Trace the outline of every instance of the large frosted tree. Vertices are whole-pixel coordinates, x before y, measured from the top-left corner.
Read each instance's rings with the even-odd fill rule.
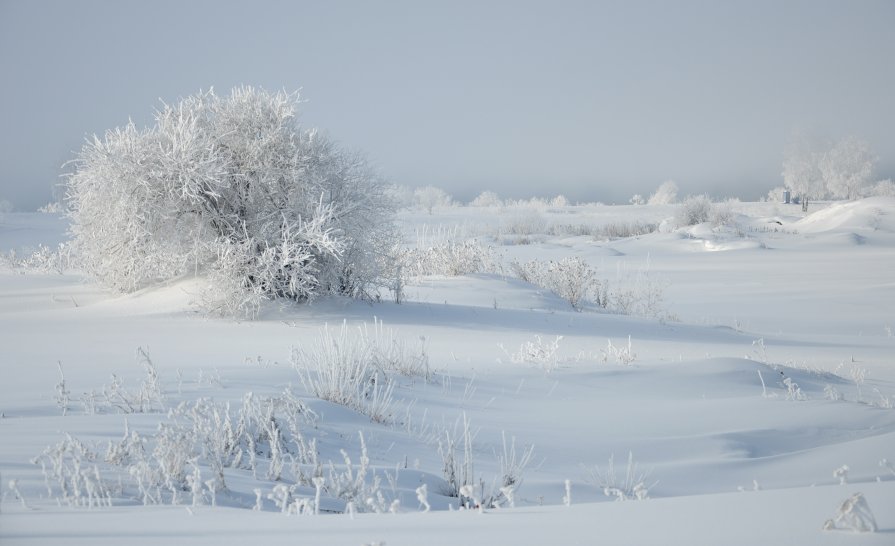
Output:
[[[801,200],[804,210],[809,199],[815,199],[824,197],[826,192],[822,175],[818,165],[819,155],[804,138],[796,137],[790,141],[785,150],[782,175],[785,187]]]
[[[296,119],[297,95],[240,86],[225,97],[203,91],[157,111],[154,126],[140,130],[131,123],[87,142],[74,162],[74,172],[69,176],[67,197],[71,211],[73,235],[89,272],[111,287],[126,292],[184,274],[205,273],[215,282],[221,311],[254,311],[262,298],[286,298],[304,302],[321,293],[337,293],[357,297],[369,296],[390,267],[384,257],[391,245],[393,204],[384,185],[361,154],[346,150],[317,131],[301,128]]]
[[[827,190],[832,197],[844,199],[857,199],[860,195],[860,191],[870,183],[873,166],[876,160],[875,156],[871,151],[869,143],[856,137],[850,136],[839,141],[823,154],[819,162],[819,168],[825,182]]]

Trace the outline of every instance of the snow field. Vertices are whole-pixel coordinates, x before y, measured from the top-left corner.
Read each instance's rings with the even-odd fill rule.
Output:
[[[887,543],[895,529],[895,474],[882,462],[895,460],[894,286],[889,273],[895,265],[894,200],[878,198],[831,206],[802,219],[794,206],[742,203],[729,225],[673,228],[674,206],[574,207],[528,211],[451,208],[402,215],[406,243],[475,239],[509,260],[581,258],[612,286],[644,273],[662,288],[662,316],[631,317],[588,308],[580,312],[551,292],[497,272],[419,278],[406,285],[404,302],[373,304],[328,298],[305,307],[267,305],[256,322],[205,318],[191,306],[202,279],[186,279],[124,297],[108,295],[73,272],[60,275],[10,269],[0,273],[0,320],[5,351],[0,364],[0,469],[4,488],[0,533],[3,544],[157,542],[164,535],[198,543],[233,543],[258,536],[277,543],[304,536],[316,544],[433,544],[482,539],[524,544],[605,540],[615,543],[843,543],[849,532],[820,530],[846,497],[862,491],[880,529],[867,543]],[[215,468],[210,445],[197,445],[187,471],[200,473],[196,492],[184,487],[165,490],[141,493],[134,465],[109,463],[108,445],[121,443],[126,429],[144,439],[145,454],[157,447],[161,425],[194,431],[200,415],[229,414],[234,430],[244,407],[257,444],[229,451]],[[314,395],[313,378],[294,366],[296,349],[320,361],[323,348],[335,346],[408,359],[425,355],[429,374],[398,374],[373,357],[355,400],[366,404],[372,389],[389,388],[391,405],[374,420],[362,406],[341,405]],[[97,457],[84,456],[83,475],[98,471],[105,492],[92,508],[85,492],[74,502],[31,461],[65,439],[66,432]],[[64,224],[42,215],[13,215],[0,228],[3,250],[61,242]],[[475,497],[507,506],[462,513],[443,468],[450,452],[456,473],[468,473]],[[116,391],[139,401],[150,376],[136,349],[143,347],[158,375],[158,397],[146,396],[145,412],[127,413],[111,402]],[[637,466],[635,477],[648,500],[619,503],[607,487],[624,484],[629,454]],[[509,459],[533,448],[513,493],[515,509],[500,492]],[[634,220],[657,226],[655,232],[606,241],[600,227]],[[290,519],[279,513],[277,486],[285,486],[298,511],[336,513],[317,518]],[[269,437],[283,433],[279,476]],[[508,215],[529,216],[529,228],[505,229]],[[425,483],[432,512],[422,514],[417,489]],[[268,429],[259,415],[273,415],[281,427]],[[312,476],[324,477],[319,503]],[[378,342],[357,345],[364,329]],[[571,507],[564,506],[566,479],[571,483]],[[302,455],[297,435],[311,448]],[[219,473],[227,488],[215,490]],[[598,483],[612,473],[614,483]]]

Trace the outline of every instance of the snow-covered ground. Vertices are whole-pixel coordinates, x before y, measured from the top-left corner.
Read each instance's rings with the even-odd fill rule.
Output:
[[[405,302],[373,304],[329,298],[304,306],[269,305],[255,322],[206,317],[192,306],[202,280],[188,278],[126,296],[110,295],[76,272],[56,273],[0,268],[0,474],[3,488],[0,544],[154,544],[164,541],[216,544],[268,543],[351,544],[678,544],[893,544],[895,537],[895,198],[824,205],[804,217],[797,206],[735,202],[727,225],[673,228],[674,206],[582,206],[538,209],[450,208],[400,214],[407,246],[477,238],[501,263],[580,257],[612,285],[662,292],[662,310],[646,318],[572,308],[564,299],[494,269],[460,277],[434,276],[417,279],[405,289]],[[337,337],[344,326],[347,341],[366,334],[409,355],[427,355],[430,377],[395,375],[392,405],[379,420],[313,396],[292,364],[294,351],[311,351],[324,334]],[[190,432],[200,419],[230,415],[233,430],[246,408],[266,407],[283,434],[280,471],[273,471],[270,438],[233,450],[222,469],[223,486],[214,480],[212,439],[192,445],[194,460],[179,466],[200,476],[196,490],[140,489],[152,473],[163,432]],[[52,247],[65,240],[66,221],[47,214],[8,214],[0,218],[0,251],[22,254],[41,243]],[[880,529],[873,534],[821,530],[843,501],[861,491]],[[460,511],[460,499],[448,494],[443,455],[453,451],[457,469],[473,476],[473,497],[493,497],[501,507]],[[500,491],[514,456],[519,464],[531,448],[529,462],[515,474],[514,508]],[[651,233],[618,239],[603,236],[620,223],[657,226]],[[276,501],[281,493],[306,512],[323,511],[319,516],[282,515]],[[416,489],[425,484],[432,512],[423,513]],[[365,472],[362,496],[348,494]],[[312,476],[323,476],[319,505]],[[144,388],[144,408],[129,406]]]

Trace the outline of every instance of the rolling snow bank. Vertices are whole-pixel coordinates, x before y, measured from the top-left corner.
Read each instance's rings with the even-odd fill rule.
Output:
[[[163,540],[201,544],[271,543],[352,544],[454,544],[474,541],[516,544],[840,544],[854,541],[852,530],[822,530],[825,521],[849,522],[837,512],[860,491],[879,530],[860,537],[861,544],[891,544],[895,526],[895,332],[893,199],[873,199],[830,207],[798,221],[768,204],[742,204],[736,228],[702,225],[685,231],[605,238],[603,228],[568,227],[509,245],[480,229],[488,213],[459,207],[432,215],[404,215],[407,245],[431,223],[444,238],[489,238],[504,261],[581,259],[619,286],[636,275],[653,279],[673,320],[627,316],[592,309],[579,312],[547,290],[495,273],[420,277],[407,285],[405,303],[367,303],[327,297],[307,306],[267,305],[257,321],[240,322],[197,315],[190,302],[202,281],[191,278],[121,297],[107,293],[73,271],[62,275],[19,269],[0,272],[0,486],[0,544],[156,544]],[[614,225],[632,210],[640,221],[658,225],[672,206],[598,207],[538,211],[551,224]],[[22,215],[0,237],[6,249],[65,239],[39,215]],[[845,245],[821,235],[857,233],[873,244]],[[722,252],[693,251],[698,240],[727,245]]]
[[[813,213],[791,224],[791,227],[804,234],[816,234],[832,232],[854,232],[860,234],[867,234],[880,231],[888,233],[895,232],[895,197],[873,197],[850,202],[832,204],[826,208]]]

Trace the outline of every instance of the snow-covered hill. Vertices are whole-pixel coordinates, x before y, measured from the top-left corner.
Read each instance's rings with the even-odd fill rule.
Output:
[[[820,529],[849,495],[862,492],[881,532],[859,538],[862,544],[891,544],[895,526],[895,287],[895,199],[877,198],[828,206],[803,218],[796,207],[763,203],[737,203],[727,225],[673,226],[674,206],[586,206],[524,210],[456,208],[400,215],[407,247],[473,239],[491,250],[503,267],[459,277],[427,276],[407,285],[402,303],[365,303],[332,298],[301,306],[269,304],[256,322],[207,317],[193,306],[206,281],[185,279],[124,296],[106,293],[76,271],[43,274],[6,259],[0,275],[0,463],[3,491],[0,544],[155,544],[163,540],[191,543],[431,544],[486,542],[514,544],[840,544],[854,540],[850,532]],[[645,318],[612,313],[590,306],[579,312],[556,294],[514,277],[509,263],[577,257],[594,267],[607,285],[662,294],[661,311]],[[384,361],[354,408],[315,397],[302,365],[325,358],[326,348],[355,348],[421,366],[404,376]],[[63,219],[18,213],[0,221],[0,253],[65,241]],[[469,475],[466,504],[491,497],[493,508],[463,511],[445,468]],[[389,376],[391,403],[378,414],[369,408]],[[296,510],[322,513],[320,517],[281,515],[283,501]],[[433,511],[422,513],[422,496]],[[319,499],[313,478],[321,476]]]

